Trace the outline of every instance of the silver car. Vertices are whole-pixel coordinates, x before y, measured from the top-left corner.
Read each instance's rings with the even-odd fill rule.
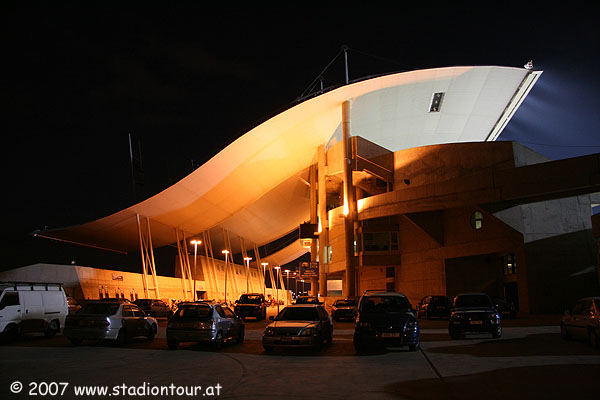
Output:
[[[593,347],[600,348],[600,297],[589,297],[578,300],[574,305],[572,309],[566,311],[561,322],[561,336],[564,338],[577,337],[588,340]]]
[[[138,336],[144,336],[153,341],[157,331],[157,321],[152,317],[148,316],[137,306],[129,303],[107,302],[101,302],[86,303],[76,314],[67,315],[63,333],[73,345],[79,345],[84,340],[113,340],[118,345],[124,345],[128,339]]]
[[[308,347],[319,349],[325,340],[329,345],[333,339],[333,325],[329,315],[322,305],[318,304],[297,304],[286,307],[278,314],[276,318],[270,317],[274,322],[267,326],[262,339],[263,348],[267,351],[271,351],[276,347]]]
[[[198,302],[180,303],[177,309],[169,321],[166,332],[167,338],[167,346],[172,350],[177,349],[180,342],[195,342],[211,344],[214,349],[219,349],[225,341],[232,340],[238,343],[242,343],[244,339],[245,326],[243,321],[228,307],[224,304],[210,301]]]

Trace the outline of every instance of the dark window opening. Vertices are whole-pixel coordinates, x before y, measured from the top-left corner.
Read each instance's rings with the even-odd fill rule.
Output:
[[[429,112],[439,112],[441,107],[442,102],[444,97],[444,92],[437,92],[439,93],[434,93],[431,103]]]

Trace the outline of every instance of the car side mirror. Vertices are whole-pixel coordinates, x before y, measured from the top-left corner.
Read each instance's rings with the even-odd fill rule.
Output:
[[[269,319],[269,320],[274,321],[275,317],[274,316],[270,316]]]

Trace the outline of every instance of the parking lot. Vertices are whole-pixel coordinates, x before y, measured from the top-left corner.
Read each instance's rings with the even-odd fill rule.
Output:
[[[405,349],[384,349],[357,356],[352,345],[353,322],[338,322],[334,323],[334,342],[320,351],[297,349],[264,353],[261,343],[262,333],[269,321],[246,321],[246,338],[243,344],[232,343],[215,352],[206,347],[194,344],[182,344],[178,350],[168,351],[165,336],[166,320],[161,320],[158,334],[152,342],[142,338],[132,340],[123,347],[116,347],[109,343],[87,343],[75,348],[61,335],[49,339],[39,335],[30,335],[1,345],[0,398],[29,398],[45,387],[39,383],[63,383],[64,391],[52,397],[79,398],[92,396],[74,394],[75,386],[119,386],[124,390],[106,396],[118,398],[188,398],[183,390],[155,394],[138,388],[199,386],[219,389],[195,395],[246,399],[281,398],[416,399],[597,398],[600,372],[600,353],[585,342],[561,339],[558,324],[561,316],[545,316],[504,321],[504,333],[500,339],[491,339],[488,335],[470,336],[462,340],[452,340],[447,333],[447,320],[421,320],[421,351],[411,353]],[[17,380],[24,388],[16,396],[11,390]],[[124,391],[134,386],[138,392]]]

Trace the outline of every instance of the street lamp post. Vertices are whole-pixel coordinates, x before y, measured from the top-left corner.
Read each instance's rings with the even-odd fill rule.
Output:
[[[229,251],[227,250],[222,250],[222,254],[226,255],[225,256],[225,303],[227,306],[227,289],[228,271],[228,257]]]
[[[250,257],[244,257],[244,259],[246,262],[246,268],[247,268],[246,272],[247,282],[247,286],[246,293],[249,293],[249,262],[253,259]]]
[[[297,298],[298,295],[298,289],[297,287],[298,277],[296,272],[294,272],[295,288],[295,294]]]
[[[283,272],[286,272],[286,290],[289,290],[289,275],[290,271],[291,270],[287,269]]]
[[[276,297],[277,307],[277,311],[279,315],[279,307],[278,294],[279,290],[277,288],[277,282],[276,284],[275,282]],[[277,271],[277,277],[276,282],[278,281],[280,276],[279,273],[281,267],[280,266],[276,266],[275,268]]]
[[[266,297],[266,266],[269,264],[266,262],[262,262],[261,264],[263,267],[263,297]]]
[[[194,290],[193,296],[193,300],[196,301],[197,292],[196,291],[197,270],[197,246],[203,242],[200,240],[191,240],[190,243],[194,245],[194,279],[193,292]]]

